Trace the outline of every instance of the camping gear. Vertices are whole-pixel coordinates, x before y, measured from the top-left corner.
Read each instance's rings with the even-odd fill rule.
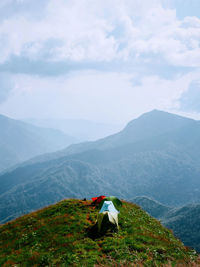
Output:
[[[118,209],[117,211],[112,201],[104,201],[104,202],[99,213],[102,213],[108,211],[108,212],[119,213]]]
[[[93,200],[92,204],[96,204],[95,205],[100,203],[105,197],[106,199],[106,196],[102,196],[104,195],[101,196],[92,198],[92,202]]]
[[[102,206],[97,219],[98,227],[98,231],[100,232],[105,231],[112,226],[113,227],[117,227],[118,230],[118,215],[119,211],[117,210],[116,209],[112,201],[104,201],[103,205]]]
[[[120,208],[122,206],[122,202],[117,198],[114,196],[111,196],[103,198],[100,204],[100,209],[102,207],[105,201],[112,201],[116,209]]]

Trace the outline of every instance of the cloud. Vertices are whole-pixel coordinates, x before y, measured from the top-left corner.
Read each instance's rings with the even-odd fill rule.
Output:
[[[171,80],[163,79],[158,76],[138,76],[134,74],[126,73],[111,72],[107,73],[99,71],[81,71],[57,77],[43,77],[17,74],[13,78],[14,86],[9,98],[0,107],[0,112],[12,117],[22,118],[27,117],[62,118],[69,118],[78,119],[82,118],[90,120],[122,123],[127,122],[140,114],[153,109],[171,110],[178,110],[180,106],[179,100],[183,92],[187,90],[191,81],[197,77],[200,73],[192,73],[180,76]]]
[[[35,61],[43,59],[47,62],[69,61],[76,62],[97,62],[126,61],[139,60],[144,63],[152,60],[152,56],[158,56],[168,64],[180,66],[198,67],[200,63],[199,57],[200,53],[199,41],[200,37],[200,19],[197,17],[185,17],[179,20],[176,16],[176,10],[168,7],[164,5],[162,0],[146,0],[142,1],[134,0],[115,0],[101,1],[81,0],[61,1],[53,0],[45,1],[45,5],[41,7],[42,15],[39,19],[34,10],[40,10],[40,3],[36,1],[26,0],[17,3],[18,8],[15,15],[11,15],[0,24],[0,38],[2,46],[0,52],[0,64],[8,61],[12,56],[28,58]],[[26,8],[29,3],[33,6],[32,17],[28,16],[30,12],[31,8]],[[11,6],[14,1],[9,1]]]
[[[185,111],[188,112],[200,112],[200,80],[195,80],[197,81],[192,81],[189,86],[188,90],[183,93],[180,99],[180,109]]]
[[[5,101],[8,97],[10,92],[13,88],[13,84],[12,80],[11,75],[10,75],[7,73],[0,73],[0,104]]]
[[[1,104],[0,111],[14,117],[24,117],[24,113],[30,117],[68,117],[115,121],[127,121],[144,112],[155,108],[173,111],[186,110],[186,106],[187,90],[192,82],[198,80],[200,61],[200,19],[197,12],[177,16],[181,0],[106,0],[70,0],[46,0],[42,1],[28,0],[1,0],[0,5],[0,61],[1,83],[0,100]],[[191,0],[193,4],[195,0]]]
[[[52,60],[61,60],[66,59],[76,61],[80,61],[84,59],[89,60],[109,60],[114,53],[115,47],[115,43],[112,36],[106,37],[109,26],[106,21],[93,14],[92,7],[89,8],[91,1],[75,1],[70,2],[63,1],[57,2],[59,1],[51,0],[47,8],[46,15],[43,20],[31,20],[24,16],[19,15],[4,21],[0,28],[0,36],[7,39],[7,46],[2,52],[1,63],[8,59],[10,55],[20,56],[23,55],[35,60],[44,55],[44,51],[48,51],[48,55],[46,57],[47,61]]]
[[[43,0],[39,2],[34,0],[1,0],[0,3],[0,22],[12,18],[10,17],[23,16],[24,16],[30,19],[29,20],[37,19],[37,20],[41,19],[44,15],[45,9],[49,0]]]

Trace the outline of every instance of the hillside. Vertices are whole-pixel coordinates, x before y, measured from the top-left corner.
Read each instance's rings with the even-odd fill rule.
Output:
[[[51,152],[62,149],[71,144],[75,142],[75,139],[67,135],[60,131],[54,129],[42,128],[34,126],[30,124],[26,123],[6,117],[7,116],[0,115],[0,167],[0,171],[4,170],[16,164],[24,161],[43,153]]]
[[[145,114],[132,122],[120,133],[98,141],[74,145],[62,151],[34,159],[21,165],[17,168],[0,176],[1,187],[0,190],[0,222],[5,222],[18,216],[42,207],[56,202],[66,197],[75,198],[79,198],[90,197],[92,192],[99,194],[117,195],[124,199],[130,199],[140,195],[145,195],[151,198],[155,199],[168,206],[178,206],[200,201],[200,181],[199,177],[200,169],[200,152],[199,147],[200,125],[199,121],[192,120],[168,113],[157,111],[153,111]],[[78,153],[73,153],[73,151],[81,149]],[[152,125],[153,129],[150,131]]]
[[[4,225],[0,226],[0,266],[59,266],[63,265],[68,266],[112,266],[120,264],[124,266],[138,264],[145,266],[154,266],[166,264],[175,265],[181,263],[188,267],[196,258],[196,253],[184,247],[182,243],[173,236],[172,232],[163,227],[160,223],[151,217],[137,206],[130,203],[124,202],[119,214],[119,232],[108,231],[104,234],[97,234],[94,226],[97,216],[99,210],[91,205],[91,201],[84,201],[72,200],[65,200],[41,210],[22,217]]]
[[[95,194],[100,194],[104,191],[107,195],[111,190],[110,184],[103,181],[97,169],[90,165],[79,161],[65,160],[59,160],[56,161],[34,165],[33,167],[29,166],[19,168],[14,172],[6,174],[1,177],[0,198],[0,223],[3,223],[17,217],[58,201],[66,197],[74,198],[78,197],[82,198],[91,196],[95,191]],[[6,189],[6,193],[2,192]]]
[[[187,246],[194,248],[196,251],[200,252],[200,227],[199,223],[200,219],[200,204],[192,204],[177,208],[168,207],[156,201],[146,197],[137,197],[130,201],[137,204],[141,207],[152,216],[158,219],[167,227],[173,230],[174,234]]]

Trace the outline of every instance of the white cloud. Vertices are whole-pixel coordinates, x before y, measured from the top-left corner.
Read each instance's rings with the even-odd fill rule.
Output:
[[[199,112],[200,110],[200,104],[199,106],[200,100],[200,81],[199,79],[197,80],[195,82],[195,80],[190,83],[190,86],[189,86],[187,91],[183,92],[183,93],[180,99],[180,106],[181,110],[183,110],[195,112]]]
[[[173,80],[162,79],[157,76],[148,76],[141,78],[140,85],[135,84],[134,80],[138,77],[125,73],[109,73],[89,71],[90,72],[77,72],[72,75],[53,78],[48,78],[35,77],[24,75],[17,75],[13,78],[15,82],[11,97],[1,105],[0,112],[9,116],[21,118],[25,117],[72,118],[82,118],[91,120],[124,123],[145,112],[157,108],[157,109],[174,111],[179,109],[180,105],[179,100],[183,92],[187,91],[191,82],[199,77],[200,72],[191,73],[178,77]]]
[[[41,5],[41,1],[29,0],[20,1],[10,0],[0,2],[0,16],[4,10],[10,10],[12,5],[17,8],[0,19],[0,63],[6,63],[13,55],[21,58],[28,58],[28,62],[36,62],[36,68],[41,60],[46,66],[50,62],[56,66],[55,61],[82,65],[82,69],[87,69],[92,61],[94,67],[101,63],[102,72],[94,71],[75,72],[69,76],[45,77],[31,76],[31,66],[29,70],[30,75],[14,75],[11,79],[14,83],[12,93],[7,101],[1,104],[0,112],[15,117],[41,117],[64,117],[81,118],[104,121],[127,121],[146,111],[156,108],[165,110],[176,111],[181,107],[180,101],[182,93],[187,91],[191,82],[199,78],[200,54],[200,18],[188,16],[178,19],[176,9],[169,8],[168,0],[109,0],[105,1],[99,0],[44,0],[45,4]],[[186,71],[180,75],[175,75],[182,70],[177,68],[171,80],[159,77],[157,69],[162,65],[164,74],[170,66],[187,67],[195,67],[196,71]],[[122,73],[104,69],[108,62],[110,68],[115,64],[122,67]],[[11,84],[3,84],[8,90],[2,90],[0,95],[1,101],[6,99],[4,92],[9,92]],[[155,74],[147,74],[147,67],[155,67],[155,72],[148,71]],[[68,72],[70,67],[66,67]]]
[[[42,19],[38,20],[30,19],[26,16],[20,13],[5,20],[0,26],[0,39],[4,41],[4,48],[0,52],[0,63],[5,62],[12,55],[29,57],[35,60],[47,56],[46,60],[94,61],[132,60],[136,57],[141,56],[141,61],[150,54],[159,55],[161,59],[173,65],[188,66],[196,67],[200,65],[200,42],[200,19],[196,17],[186,17],[182,20],[177,19],[175,9],[167,9],[162,6],[162,0],[146,0],[142,1],[134,0],[109,0],[105,1],[99,0],[94,1],[90,0],[78,0],[64,1],[50,0],[45,10],[45,14]],[[54,39],[54,45],[47,42]]]
[[[0,103],[4,102],[8,97],[9,96],[11,89],[12,91],[13,85],[12,76],[10,74],[6,73],[0,73]]]

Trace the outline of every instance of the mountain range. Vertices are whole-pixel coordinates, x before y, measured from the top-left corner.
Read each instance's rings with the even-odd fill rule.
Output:
[[[16,168],[0,176],[1,187],[0,190],[0,220],[2,223],[39,208],[58,201],[66,197],[77,198],[89,198],[100,194],[109,195],[116,195],[124,199],[130,199],[140,195],[145,195],[155,199],[168,206],[178,206],[190,203],[200,202],[200,152],[199,148],[200,142],[200,122],[187,118],[161,111],[156,110],[146,113],[130,122],[121,132],[93,142],[86,142],[79,144],[71,145],[63,150],[53,153],[49,153],[35,158],[20,165]]]
[[[46,128],[37,127],[27,123],[9,118],[0,114],[0,171],[4,170],[14,165],[29,159],[43,153],[52,152],[63,148],[71,144],[76,142],[76,139],[58,130]]]

